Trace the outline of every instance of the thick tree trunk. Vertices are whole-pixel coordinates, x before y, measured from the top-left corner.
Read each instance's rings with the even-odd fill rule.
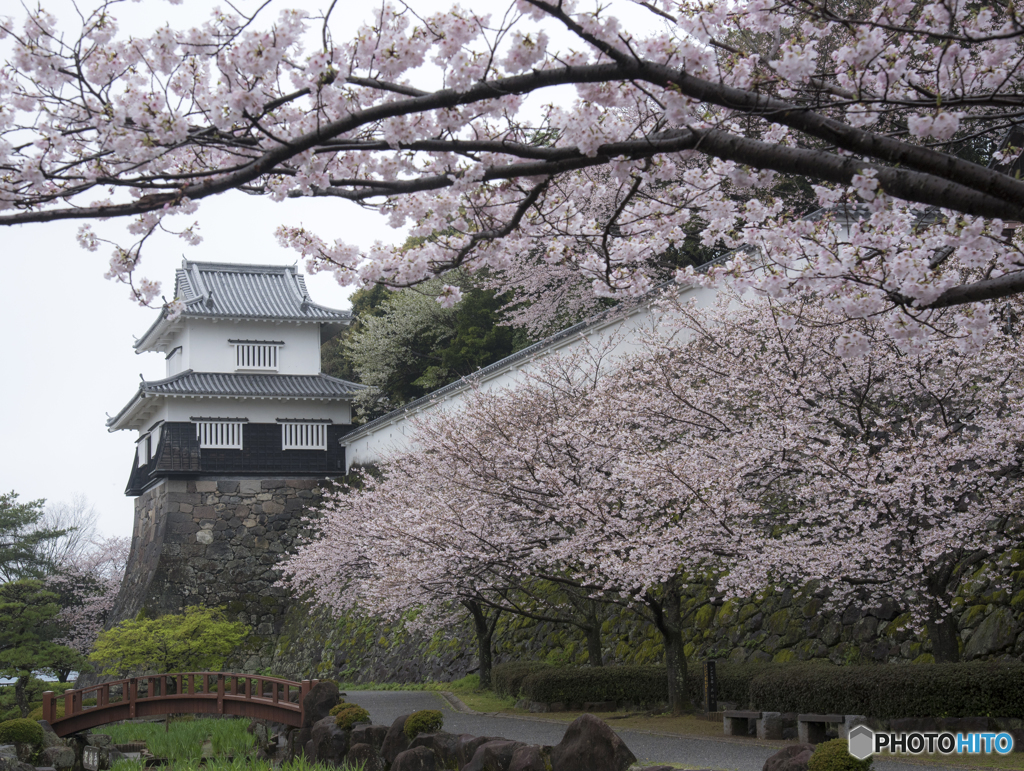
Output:
[[[590,600],[587,614],[589,623],[588,627],[584,627],[588,651],[588,663],[592,666],[599,667],[603,666],[603,661],[601,620],[598,611],[598,603]]]
[[[674,588],[666,587],[663,598],[660,602],[648,596],[647,603],[654,615],[655,624],[663,636],[667,674],[667,682],[669,701],[673,715],[683,715],[693,711],[687,688],[687,665],[681,631],[682,620],[681,615],[681,599]]]
[[[589,627],[585,629],[588,652],[588,662],[591,666],[598,667],[603,666],[603,657],[600,625],[595,627]]]
[[[955,619],[944,613],[937,602],[932,602],[926,627],[928,637],[932,644],[932,653],[937,663],[947,663],[956,662],[960,660],[959,639]],[[946,597],[947,602],[950,598],[950,584],[955,578],[957,562],[952,556],[931,568],[928,578],[928,590],[932,597]]]
[[[472,601],[464,601],[463,605],[469,610],[474,622],[474,627],[478,644],[479,672],[480,688],[485,689],[491,689],[492,649],[492,641],[494,629],[501,611],[495,611],[492,618],[488,619],[480,603]]]
[[[15,701],[23,718],[27,718],[30,712],[30,708],[27,697],[26,689],[29,682],[30,676],[21,676],[16,679],[15,684]]]

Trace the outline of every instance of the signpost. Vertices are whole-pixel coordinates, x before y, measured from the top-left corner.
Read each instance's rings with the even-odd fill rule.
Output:
[[[717,681],[715,663],[712,659],[703,663],[704,687],[704,709],[706,713],[710,713],[717,712]]]

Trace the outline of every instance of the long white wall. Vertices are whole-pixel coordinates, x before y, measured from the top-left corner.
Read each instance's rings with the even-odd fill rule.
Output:
[[[463,381],[461,386],[409,410],[401,410],[354,431],[342,438],[342,443],[346,448],[346,467],[374,463],[386,452],[400,451],[409,446],[414,436],[414,429],[411,419],[439,409],[457,410],[465,398],[476,389],[484,390],[513,387],[541,357],[566,352],[586,341],[596,345],[606,340],[614,344],[602,362],[603,366],[614,367],[618,359],[636,349],[637,336],[644,331],[656,328],[659,314],[651,303],[639,305],[626,312],[610,316],[569,337],[552,341],[532,356],[512,361],[478,377],[471,376],[471,382]],[[681,300],[693,299],[698,306],[708,306],[715,297],[715,290],[694,287],[679,291]]]

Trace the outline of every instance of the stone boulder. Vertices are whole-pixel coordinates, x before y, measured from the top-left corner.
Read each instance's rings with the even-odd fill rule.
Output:
[[[420,734],[410,743],[410,749],[422,746],[431,750],[440,766],[446,769],[458,769],[460,766],[458,752],[459,737],[443,731],[431,734]]]
[[[8,760],[17,759],[17,751],[15,745],[0,745],[0,759],[4,759]]]
[[[762,771],[807,771],[809,760],[814,751],[814,744],[801,743],[786,747],[768,758],[765,762]]]
[[[432,751],[428,747],[421,746],[402,751],[396,757],[389,771],[439,771],[436,759]]]
[[[513,754],[508,771],[546,771],[551,768],[550,757],[551,747],[539,745],[524,745],[517,748]]]
[[[358,724],[352,728],[350,739],[352,745],[364,743],[369,745],[379,752],[389,731],[389,727],[382,725],[372,725]]]
[[[343,764],[349,745],[349,732],[338,727],[335,722],[335,717],[329,715],[314,724],[311,729],[311,737],[312,751],[310,760],[339,766]]]
[[[28,763],[20,761],[16,758],[0,757],[0,771],[35,771],[35,767]]]
[[[1019,631],[1013,611],[1006,607],[999,607],[985,619],[969,639],[965,647],[963,657],[966,662],[980,656],[992,654],[1012,647]]]
[[[512,760],[516,750],[525,745],[520,742],[498,739],[500,740],[486,742],[478,747],[471,760],[463,769],[463,771],[509,771]]]
[[[67,745],[65,741],[58,737],[49,722],[45,720],[39,720],[38,723],[43,729],[44,733],[43,744],[43,748],[58,747],[66,747]]]
[[[636,762],[636,758],[621,739],[608,724],[592,715],[584,714],[570,724],[561,742],[551,749],[551,758],[553,771],[625,771]]]
[[[322,681],[312,688],[302,701],[303,712],[303,723],[297,740],[299,747],[304,747],[311,738],[311,731],[314,724],[329,716],[329,710],[339,702],[339,690],[334,682]]]
[[[388,731],[381,746],[380,752],[385,761],[389,766],[393,764],[398,755],[408,749],[410,745],[409,739],[404,732],[405,723],[409,715],[402,715],[395,719]]]
[[[471,760],[480,746],[486,743],[494,741],[505,741],[500,737],[482,737],[469,734],[460,734],[456,743],[456,753],[458,761],[458,768],[462,769],[464,766],[468,765]]]
[[[377,749],[368,743],[357,743],[353,741],[345,758],[349,766],[355,768],[360,768],[364,771],[388,771],[383,759]]]
[[[40,766],[52,767],[60,771],[60,769],[71,769],[75,764],[75,751],[64,745],[47,747],[42,750]]]
[[[101,734],[88,734],[85,738],[85,742],[88,746],[101,747],[109,747],[113,746],[113,740],[109,735]]]

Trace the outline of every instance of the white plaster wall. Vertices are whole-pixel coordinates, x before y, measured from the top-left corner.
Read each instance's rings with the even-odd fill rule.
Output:
[[[217,321],[197,319],[188,319],[183,330],[175,336],[167,351],[179,345],[183,348],[178,371],[189,369],[199,372],[235,373],[235,347],[227,342],[234,339],[284,342],[279,351],[279,374],[320,374],[320,324],[308,323],[303,324],[243,321]],[[176,373],[168,370],[168,376]]]
[[[482,390],[515,386],[524,371],[528,371],[540,357],[557,353],[564,353],[581,344],[584,339],[595,345],[605,339],[615,343],[601,363],[612,368],[622,356],[636,350],[639,336],[657,327],[659,313],[649,305],[641,305],[628,315],[614,318],[603,324],[593,326],[581,334],[558,341],[547,348],[534,359],[522,359],[503,369],[496,370],[484,380],[475,380],[474,384]],[[365,434],[356,429],[353,440],[343,436],[342,443],[346,448],[346,463],[348,467],[376,462],[384,452],[399,451],[408,447],[413,438],[414,430],[410,419],[440,409],[457,411],[465,397],[474,391],[467,385],[462,389],[449,393],[444,400],[425,404],[413,413],[404,413]],[[680,291],[680,300],[693,299],[698,307],[709,306],[716,294],[715,290],[695,287]]]
[[[348,402],[339,402],[312,400],[291,400],[212,398],[194,398],[174,397],[167,399],[163,413],[167,422],[187,422],[193,417],[222,418],[246,418],[253,423],[273,423],[277,419],[329,419],[338,424],[347,424],[351,422],[351,410]]]

